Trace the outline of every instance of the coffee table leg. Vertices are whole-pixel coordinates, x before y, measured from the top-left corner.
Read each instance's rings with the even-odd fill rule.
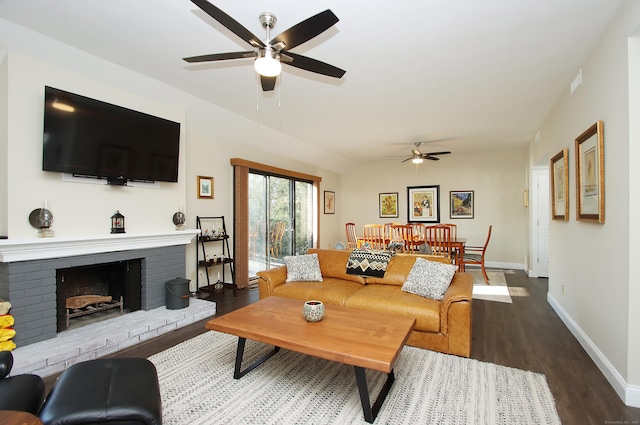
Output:
[[[368,387],[364,368],[356,366],[354,366],[355,370],[356,378],[359,390],[365,421],[369,423],[373,423],[395,379],[393,370],[389,373],[386,381],[381,391],[373,405],[371,406]]]
[[[280,347],[274,347],[274,350],[268,353],[243,370],[241,370],[243,355],[246,342],[246,338],[239,337],[238,341],[234,371],[233,379],[239,379],[271,357],[279,351]]]

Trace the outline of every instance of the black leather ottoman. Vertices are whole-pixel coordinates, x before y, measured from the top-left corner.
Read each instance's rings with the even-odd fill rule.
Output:
[[[75,364],[62,373],[45,401],[39,416],[44,425],[104,424],[133,425],[162,425],[161,402],[156,368],[149,360],[137,358],[120,358],[118,359],[99,359]]]
[[[13,364],[13,354],[9,351],[0,351],[0,410],[11,410],[28,412],[35,415],[40,410],[45,394],[45,385],[41,377],[31,374],[23,374],[10,377],[6,377],[11,371]]]

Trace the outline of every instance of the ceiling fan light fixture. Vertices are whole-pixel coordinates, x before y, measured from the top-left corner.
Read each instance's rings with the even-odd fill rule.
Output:
[[[422,157],[417,156],[413,158],[412,161],[413,164],[420,164],[424,161]]]
[[[255,61],[254,66],[257,73],[263,76],[268,77],[274,77],[279,75],[282,67],[280,62],[277,58],[277,53],[270,49],[264,49],[259,52],[258,57]]]

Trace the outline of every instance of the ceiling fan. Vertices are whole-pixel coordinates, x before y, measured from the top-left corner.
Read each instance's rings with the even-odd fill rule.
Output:
[[[430,160],[437,161],[441,158],[436,157],[439,155],[446,155],[452,153],[449,151],[434,152],[422,153],[419,149],[423,142],[415,142],[415,148],[411,150],[412,154],[411,156],[401,161],[401,162],[405,162],[411,160],[413,164],[418,164],[422,163],[425,159]]]
[[[259,19],[266,32],[266,40],[261,40],[242,25],[218,8],[205,0],[190,0],[211,17],[252,46],[255,50],[204,55],[184,58],[185,62],[194,63],[247,58],[255,58],[254,66],[260,77],[263,91],[274,91],[277,77],[280,73],[282,63],[304,70],[340,79],[346,71],[318,60],[290,52],[289,50],[308,41],[327,30],[340,20],[330,9],[319,13],[295,25],[272,39],[270,37],[270,31],[274,26],[277,20],[275,15],[269,12],[260,13]]]

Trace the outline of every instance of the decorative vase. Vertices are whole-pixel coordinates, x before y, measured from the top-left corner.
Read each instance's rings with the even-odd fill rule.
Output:
[[[325,309],[324,305],[321,301],[315,300],[305,301],[303,308],[303,314],[306,320],[310,322],[317,322],[323,319]]]

